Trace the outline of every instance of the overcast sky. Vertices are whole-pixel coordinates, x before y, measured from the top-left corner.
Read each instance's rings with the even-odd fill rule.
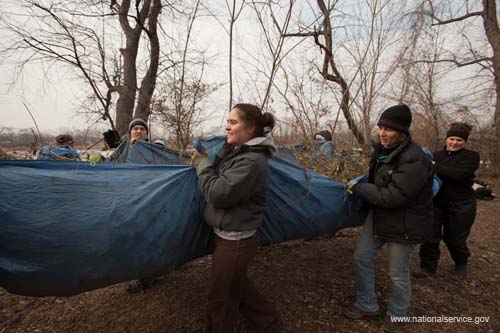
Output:
[[[30,109],[41,131],[49,131],[96,126],[87,124],[84,116],[79,116],[77,112],[80,106],[82,81],[74,78],[74,72],[63,65],[48,70],[35,63],[28,67],[16,84],[12,86],[15,63],[17,59],[3,60],[0,64],[0,127],[29,128],[35,126],[32,119],[24,104]],[[194,26],[192,36],[192,45],[198,49],[209,49],[208,57],[218,55],[211,60],[211,66],[206,68],[205,81],[211,83],[227,83],[227,71],[221,71],[220,68],[227,68],[227,53],[228,37],[221,25],[217,20],[206,15],[198,17]],[[248,10],[239,19],[237,29],[239,33],[243,35],[245,40],[253,40],[247,46],[257,48],[255,22],[250,22],[248,16],[252,11]],[[217,126],[222,123],[227,105],[227,86],[217,93],[225,95],[218,101],[211,100],[211,104],[220,103],[223,110],[218,114],[212,115],[212,121],[208,128]],[[215,1],[210,2],[212,11],[227,14],[224,1],[218,0],[218,7]],[[7,6],[11,11],[15,4],[16,0],[6,0],[0,4],[0,9]],[[162,26],[173,36],[182,29],[177,26]],[[0,45],[4,44],[8,37],[0,33]],[[100,127],[107,128],[108,124],[101,124]],[[220,22],[227,23],[227,17]]]
[[[55,131],[62,129],[84,128],[88,126],[83,117],[77,115],[77,111],[80,104],[83,82],[72,79],[75,75],[63,66],[50,70],[48,76],[44,74],[44,69],[37,65],[31,65],[14,87],[11,86],[12,80],[12,70],[16,59],[4,60],[0,63],[0,127],[30,128],[34,126],[32,118],[23,104],[23,101],[32,112],[41,131]],[[212,18],[205,17],[197,20],[195,25],[194,42],[199,47],[210,46],[209,55],[217,55],[214,68],[208,69],[208,82],[227,83],[227,45],[228,37],[218,22]],[[246,45],[246,50],[235,50],[241,59],[247,58],[244,53],[257,51],[263,36],[259,36],[255,18],[249,19],[251,11],[247,10],[237,22],[236,28],[239,34],[238,41],[241,45]],[[226,84],[210,102],[216,111],[212,119],[212,126],[216,124],[222,124],[227,104],[228,89]],[[241,80],[239,86],[235,87],[235,95],[240,94],[250,101],[258,97],[247,94],[252,90],[247,86],[253,80]],[[251,75],[252,67],[245,68],[242,62],[235,67],[236,75],[245,76]],[[219,14],[228,14],[225,10],[225,0],[210,1]],[[16,2],[13,0],[3,0],[0,7],[5,6]],[[0,46],[5,43],[5,35],[0,32]],[[299,50],[291,55],[291,59],[298,58]],[[305,15],[307,20],[307,9],[300,11],[300,15]],[[227,16],[221,18],[221,22],[227,23]],[[315,49],[316,54],[321,58],[321,54]],[[106,128],[106,124],[102,124],[102,128]]]

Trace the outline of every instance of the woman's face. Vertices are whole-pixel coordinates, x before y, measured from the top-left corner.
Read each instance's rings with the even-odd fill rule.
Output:
[[[239,109],[235,108],[230,111],[227,121],[226,128],[228,137],[227,138],[227,142],[232,145],[237,146],[245,143],[250,140],[254,137],[255,130],[255,126],[247,126],[243,119],[243,114]]]
[[[465,140],[459,137],[453,136],[446,138],[446,150],[449,151],[457,151],[463,149],[465,145]]]
[[[385,147],[389,146],[397,141],[399,137],[399,132],[393,129],[386,127],[382,126],[378,126],[377,131],[378,136],[382,145]]]
[[[147,132],[146,128],[142,125],[136,125],[131,129],[130,134],[130,138],[136,140],[136,139],[145,140],[147,137]]]

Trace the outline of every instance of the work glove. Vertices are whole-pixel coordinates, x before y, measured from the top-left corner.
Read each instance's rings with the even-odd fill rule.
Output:
[[[197,173],[198,176],[206,169],[211,166],[211,164],[199,138],[196,138],[193,144],[193,148],[195,149],[191,157],[191,164],[195,169]]]
[[[92,154],[89,158],[89,162],[94,163],[94,164],[97,163],[104,162],[105,160],[104,156],[103,155],[99,153],[94,153],[96,154]]]
[[[346,191],[350,194],[354,193],[352,191],[354,188],[358,183],[366,181],[366,176],[364,175],[362,175],[350,180],[346,185]]]

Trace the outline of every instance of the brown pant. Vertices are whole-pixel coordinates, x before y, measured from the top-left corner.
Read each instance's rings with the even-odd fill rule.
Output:
[[[207,328],[208,332],[233,332],[240,312],[251,322],[258,331],[268,331],[280,324],[280,315],[274,306],[266,300],[255,288],[247,273],[249,264],[256,253],[257,241],[255,236],[238,241],[226,240],[216,236],[216,245],[212,261],[212,283],[209,295],[208,309],[207,313],[208,317]]]

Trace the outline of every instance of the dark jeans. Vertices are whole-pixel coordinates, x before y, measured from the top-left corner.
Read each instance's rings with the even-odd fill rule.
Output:
[[[208,318],[207,327],[207,332],[233,332],[240,312],[249,320],[258,331],[266,331],[279,324],[280,316],[276,308],[263,297],[255,288],[247,273],[249,264],[256,253],[257,241],[255,236],[238,241],[226,240],[216,236],[216,245],[212,261],[212,283],[209,298],[207,314]]]
[[[470,254],[466,241],[469,234],[476,215],[476,198],[466,199],[466,200],[446,202],[447,203],[439,203],[434,206],[434,228],[433,235],[430,241],[424,243],[420,246],[421,268],[430,271],[436,272],[440,255],[439,243],[441,239],[444,241],[456,266],[461,266],[466,265]]]

